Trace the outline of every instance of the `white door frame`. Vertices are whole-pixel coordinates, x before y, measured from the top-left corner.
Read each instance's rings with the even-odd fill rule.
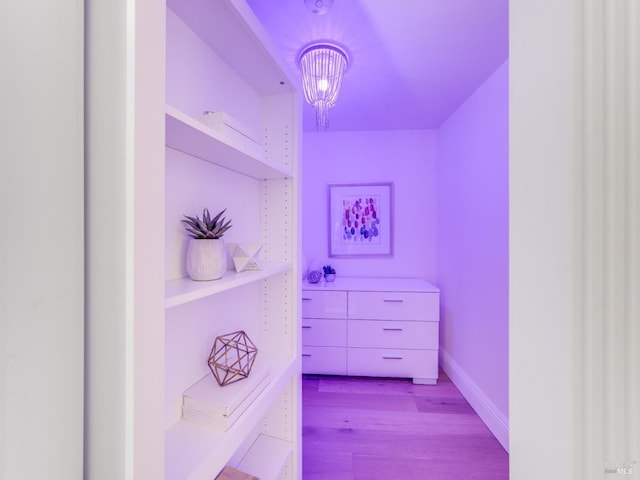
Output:
[[[574,0],[547,2],[510,0],[510,464],[511,478],[518,480],[547,478],[596,479],[611,474],[629,474],[640,459],[639,443],[640,367],[638,348],[640,340],[638,297],[640,199],[637,192],[640,188],[638,133],[640,77],[638,35],[640,9],[636,0]]]

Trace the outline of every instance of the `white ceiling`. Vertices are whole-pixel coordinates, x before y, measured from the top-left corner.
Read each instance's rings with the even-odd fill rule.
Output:
[[[318,40],[330,40],[346,47],[351,59],[336,106],[329,113],[330,131],[355,130],[422,129],[437,128],[484,80],[508,59],[508,0],[335,0],[332,8],[324,15],[315,15],[305,5],[304,0],[246,0],[294,71],[300,74],[296,62],[300,49],[305,45]],[[304,130],[315,130],[314,110],[305,104],[304,115]]]

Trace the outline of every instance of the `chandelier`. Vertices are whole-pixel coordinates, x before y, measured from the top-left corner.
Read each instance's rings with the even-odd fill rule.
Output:
[[[339,92],[343,75],[348,65],[348,58],[345,50],[334,44],[326,43],[317,43],[304,48],[297,59],[302,72],[303,88],[306,101],[316,109],[316,126],[318,130],[324,130],[328,128],[328,110],[335,105]]]

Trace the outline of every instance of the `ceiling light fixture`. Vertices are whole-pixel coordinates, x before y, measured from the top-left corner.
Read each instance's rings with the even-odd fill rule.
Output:
[[[317,15],[323,15],[327,13],[329,9],[333,6],[333,0],[305,0],[305,4],[308,9],[313,13]]]
[[[328,128],[328,110],[335,105],[339,93],[343,75],[348,65],[348,56],[344,49],[334,44],[328,43],[315,43],[304,48],[297,59],[302,72],[303,88],[306,101],[316,109],[316,126],[318,130],[324,130]]]

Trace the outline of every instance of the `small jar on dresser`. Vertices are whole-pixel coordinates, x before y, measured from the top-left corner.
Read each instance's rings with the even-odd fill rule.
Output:
[[[398,377],[412,378],[415,384],[436,384],[438,376],[439,318],[439,289],[422,279],[406,278],[338,277],[334,282],[304,283],[302,287],[302,339],[303,373],[363,376]]]

